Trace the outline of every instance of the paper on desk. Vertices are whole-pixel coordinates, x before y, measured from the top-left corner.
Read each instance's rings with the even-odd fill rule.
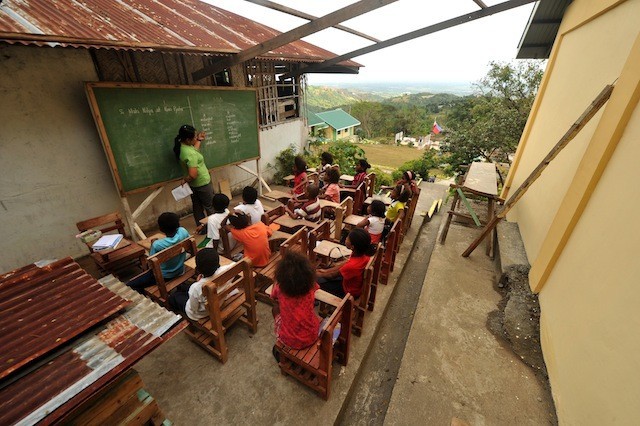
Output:
[[[193,193],[190,186],[186,183],[184,184],[179,186],[175,188],[171,191],[173,196],[176,201],[179,201],[189,196]]]
[[[110,234],[108,235],[104,235],[92,245],[93,250],[103,250],[109,248],[114,248],[123,238],[123,234]]]

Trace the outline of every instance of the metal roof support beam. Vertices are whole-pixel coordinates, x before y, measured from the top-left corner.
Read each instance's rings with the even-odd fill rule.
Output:
[[[193,80],[196,81],[221,71],[233,65],[247,61],[272,50],[352,18],[366,13],[397,1],[398,0],[362,0],[358,2],[350,5],[277,36],[262,43],[256,45],[229,57],[196,71],[192,74]]]
[[[487,5],[481,0],[472,0],[482,9],[488,8],[487,7]]]
[[[311,21],[318,19],[318,17],[281,5],[277,3],[272,2],[268,0],[244,0],[274,10],[291,15],[293,16]],[[379,42],[380,40],[376,38],[342,25],[335,25],[332,27],[338,29],[369,40],[373,42]]]
[[[396,37],[338,56],[320,63],[312,64],[299,70],[283,75],[281,79],[289,78],[304,73],[314,72],[329,66],[331,66],[343,61],[411,40],[420,37],[459,25],[481,18],[537,1],[535,0],[510,0],[505,2],[463,15]]]

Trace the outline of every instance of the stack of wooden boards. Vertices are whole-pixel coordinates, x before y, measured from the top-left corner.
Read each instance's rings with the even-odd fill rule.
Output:
[[[100,394],[107,385],[129,370],[132,365],[186,326],[179,316],[165,310],[131,290],[111,276],[99,283],[71,259],[67,258],[42,267],[31,265],[0,275],[0,326],[4,331],[0,353],[0,404],[3,408],[0,413],[0,424],[51,422],[62,421],[72,412],[78,413],[77,408],[86,401]]]

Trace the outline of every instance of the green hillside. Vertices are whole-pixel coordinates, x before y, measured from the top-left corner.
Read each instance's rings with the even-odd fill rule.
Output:
[[[369,93],[346,89],[317,86],[308,86],[307,91],[307,104],[310,111],[314,113],[346,106],[362,101],[381,101],[385,98]]]

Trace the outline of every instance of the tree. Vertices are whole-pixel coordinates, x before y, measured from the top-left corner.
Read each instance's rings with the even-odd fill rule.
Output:
[[[454,103],[445,123],[446,130],[443,151],[450,154],[449,162],[455,169],[461,164],[467,164],[479,158],[489,161],[499,161],[506,162],[509,154],[515,151],[526,122],[543,74],[540,61],[521,61],[515,64],[491,62],[487,75],[478,82],[476,96],[464,98]]]

